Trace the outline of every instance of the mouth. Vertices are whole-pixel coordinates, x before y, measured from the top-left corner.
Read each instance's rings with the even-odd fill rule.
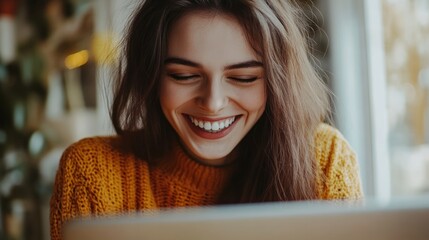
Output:
[[[204,138],[215,139],[223,137],[227,135],[232,129],[241,117],[243,115],[239,115],[218,119],[212,119],[197,117],[189,115],[184,115],[192,130],[200,136]]]

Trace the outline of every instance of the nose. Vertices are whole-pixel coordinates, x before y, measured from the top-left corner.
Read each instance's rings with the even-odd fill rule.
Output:
[[[219,81],[215,80],[217,81],[208,81],[202,87],[200,95],[198,99],[198,102],[201,108],[208,112],[215,113],[219,112],[220,111],[225,108],[225,107],[228,103],[227,90],[220,80]]]

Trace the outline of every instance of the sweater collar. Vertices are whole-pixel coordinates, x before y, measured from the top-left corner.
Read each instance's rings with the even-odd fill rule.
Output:
[[[236,164],[229,164],[225,166],[212,166],[204,164],[193,159],[184,151],[180,144],[175,143],[171,152],[167,156],[165,160],[158,165],[159,169],[164,173],[166,177],[180,185],[188,187],[192,189],[210,194],[216,194],[220,193],[231,175]]]

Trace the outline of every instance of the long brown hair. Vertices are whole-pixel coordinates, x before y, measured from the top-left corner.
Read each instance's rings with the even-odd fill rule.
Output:
[[[251,46],[262,57],[268,96],[266,109],[259,121],[239,144],[238,168],[219,198],[219,203],[226,203],[301,200],[317,198],[314,146],[314,136],[317,125],[324,119],[329,108],[327,89],[315,71],[307,45],[305,21],[301,12],[294,2],[283,0],[145,0],[137,10],[129,25],[128,34],[125,38],[123,61],[111,111],[112,122],[118,134],[132,141],[136,154],[149,161],[155,161],[170,149],[171,144],[177,136],[162,113],[159,101],[160,79],[162,75],[167,48],[167,40],[169,31],[176,20],[192,10],[200,10],[233,16],[241,25]]]

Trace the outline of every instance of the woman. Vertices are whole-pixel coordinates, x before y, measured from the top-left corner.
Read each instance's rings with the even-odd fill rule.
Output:
[[[59,240],[63,222],[77,216],[114,214],[168,207],[212,205],[216,204],[325,199],[356,199],[362,196],[356,158],[354,153],[338,131],[322,122],[328,111],[327,90],[313,68],[309,59],[303,24],[297,8],[289,1],[277,0],[163,0],[146,0],[137,11],[130,24],[125,46],[123,66],[110,115],[118,136],[85,139],[69,147],[62,157],[51,202],[51,237]]]

